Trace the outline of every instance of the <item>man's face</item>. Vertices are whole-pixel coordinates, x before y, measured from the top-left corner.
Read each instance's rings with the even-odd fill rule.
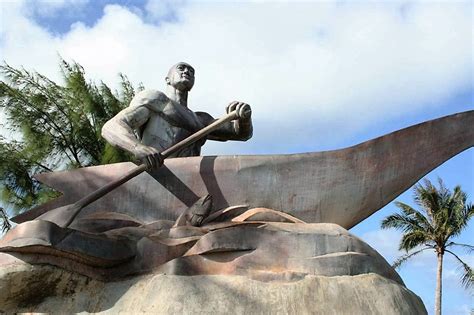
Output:
[[[170,69],[166,78],[166,82],[170,85],[179,90],[190,91],[194,84],[194,68],[189,65],[190,64],[184,63],[178,63]]]

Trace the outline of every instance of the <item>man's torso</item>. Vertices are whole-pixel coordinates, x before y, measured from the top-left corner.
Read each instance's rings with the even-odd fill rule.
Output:
[[[191,135],[205,126],[200,118],[197,114],[185,107],[167,98],[153,99],[154,106],[147,106],[150,111],[150,117],[140,131],[140,139],[143,144],[156,148],[160,152],[168,148]],[[172,157],[200,156],[201,147],[204,143],[206,139],[203,139],[182,149],[171,156]],[[139,104],[137,106],[145,106]]]

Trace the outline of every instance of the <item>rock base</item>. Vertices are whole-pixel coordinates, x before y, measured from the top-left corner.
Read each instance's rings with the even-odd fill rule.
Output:
[[[330,277],[309,275],[294,281],[276,281],[266,282],[250,279],[244,276],[218,275],[183,276],[159,274],[135,277],[120,281],[107,283],[96,280],[52,266],[26,264],[12,257],[11,262],[0,269],[0,312],[10,313],[21,312],[64,313],[75,313],[79,312],[113,314],[121,313],[126,314],[150,313],[155,314],[232,314],[395,314],[427,314],[426,310],[420,298],[398,283],[373,273],[351,276],[338,276]]]

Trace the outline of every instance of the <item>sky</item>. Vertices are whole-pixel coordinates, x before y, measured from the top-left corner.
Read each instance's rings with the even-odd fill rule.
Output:
[[[80,63],[84,67],[88,78],[97,82],[101,80],[110,86],[118,87],[120,73],[125,73],[134,84],[143,83],[144,87],[165,90],[164,78],[170,66],[180,61],[186,61],[196,68],[196,83],[188,99],[190,108],[210,113],[219,118],[230,101],[237,100],[249,103],[253,111],[254,135],[249,142],[207,143],[203,155],[226,154],[265,154],[313,152],[347,147],[417,123],[455,113],[474,109],[473,4],[469,1],[231,1],[170,1],[138,0],[134,1],[90,0],[9,1],[1,0],[0,5],[0,59],[11,65],[37,71],[60,83],[59,57]],[[434,253],[428,252],[408,262],[399,272],[408,288],[421,297],[429,313],[433,313],[436,259]],[[398,251],[400,232],[380,229],[380,220],[398,209],[391,203],[355,227],[350,231],[373,246],[390,262],[403,253]],[[440,166],[426,176],[434,181],[440,176],[449,188],[460,184],[474,202],[474,151],[472,147]],[[461,288],[458,281],[459,271],[451,259],[446,257],[444,271],[443,314],[469,314],[474,307],[473,294]],[[474,226],[473,221],[458,242],[473,244]],[[411,188],[396,199],[413,205]],[[458,251],[465,261],[474,267],[474,255]]]

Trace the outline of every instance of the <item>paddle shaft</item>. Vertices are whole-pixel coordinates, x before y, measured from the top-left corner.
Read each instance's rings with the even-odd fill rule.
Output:
[[[119,178],[109,183],[77,201],[71,207],[73,210],[73,214],[66,224],[67,227],[74,219],[80,211],[83,208],[107,194],[124,183],[135,177],[148,169],[147,164],[142,164],[132,169]],[[232,120],[239,118],[239,113],[234,110],[226,115],[179,142],[162,152],[161,155],[166,158],[187,146],[201,139],[218,128],[223,124]],[[244,116],[250,115],[249,110],[240,115]]]

